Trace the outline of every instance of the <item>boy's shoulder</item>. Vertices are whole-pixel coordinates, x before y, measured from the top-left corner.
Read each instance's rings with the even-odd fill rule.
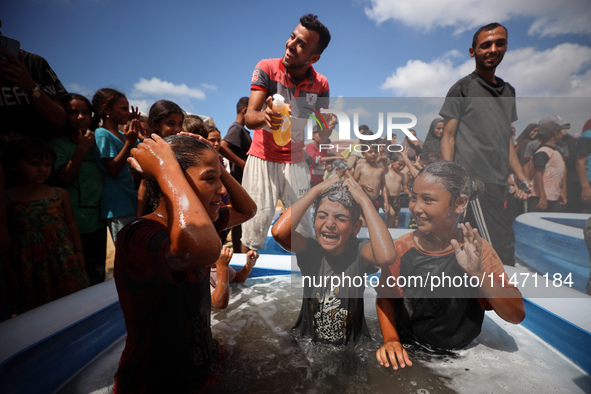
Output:
[[[387,175],[393,177],[402,179],[402,174],[396,171],[391,167],[388,167],[388,170]]]

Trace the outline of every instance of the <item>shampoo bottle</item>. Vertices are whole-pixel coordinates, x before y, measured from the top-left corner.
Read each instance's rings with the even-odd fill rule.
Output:
[[[273,110],[282,113],[283,122],[280,128],[276,130],[273,130],[273,136],[275,143],[279,146],[285,146],[290,142],[291,138],[291,121],[289,112],[283,96],[279,94],[275,94],[273,97]]]

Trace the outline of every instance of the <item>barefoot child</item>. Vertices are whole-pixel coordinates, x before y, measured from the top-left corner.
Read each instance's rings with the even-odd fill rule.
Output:
[[[525,318],[524,303],[519,290],[509,284],[500,259],[492,247],[469,224],[457,226],[469,201],[481,192],[483,185],[473,180],[467,170],[455,162],[441,161],[429,165],[422,170],[412,184],[410,210],[417,222],[418,229],[395,240],[397,259],[395,263],[383,270],[378,287],[377,312],[384,343],[376,353],[377,360],[386,367],[391,364],[394,369],[412,365],[406,350],[402,347],[402,343],[415,341],[438,349],[452,349],[464,347],[479,335],[485,311],[492,309],[503,319],[516,325]],[[431,290],[430,285],[398,287],[404,277],[441,278],[445,276],[452,278],[464,278],[469,284]],[[505,288],[501,285],[504,276]]]
[[[383,267],[394,261],[396,254],[392,239],[383,221],[362,189],[352,178],[340,183],[337,177],[333,177],[312,188],[280,217],[272,228],[272,235],[283,248],[296,254],[298,265],[302,272],[304,292],[300,314],[294,328],[302,336],[308,336],[314,340],[336,344],[345,344],[356,341],[363,335],[369,338],[369,334],[364,317],[364,305],[363,295],[366,282],[359,283],[359,279],[364,279],[365,274],[376,272],[376,267]],[[315,238],[307,238],[294,230],[313,203],[313,218]],[[371,239],[359,240],[356,236],[361,227],[360,210],[365,214]],[[339,285],[335,279],[343,279],[343,283]],[[350,279],[350,283],[346,283],[346,279]]]
[[[162,138],[153,133],[152,139],[147,139],[131,152],[130,164],[147,179],[149,195],[158,196],[158,203],[154,212],[131,222],[120,231],[117,242],[115,262],[115,280],[127,330],[126,342],[115,378],[114,393],[180,393],[207,392],[208,380],[215,371],[220,348],[212,337],[210,323],[211,302],[209,287],[209,266],[217,260],[221,251],[220,231],[243,222],[254,216],[257,207],[241,186],[220,166],[218,156],[207,144],[195,138],[178,135]],[[222,206],[220,198],[226,191],[235,198],[232,206]]]
[[[402,154],[395,152],[389,152],[390,165],[389,170],[385,177],[387,194],[386,196],[382,195],[381,198],[381,202],[382,206],[389,205],[386,217],[386,224],[388,228],[397,228],[400,211],[400,193],[403,192],[403,179],[404,179],[400,173],[405,166],[405,162]]]
[[[385,176],[388,172],[389,162],[387,156],[379,154],[376,145],[369,145],[369,149],[363,152],[363,156],[365,160],[358,163],[355,168],[353,176],[354,180],[361,186],[369,198],[373,203],[376,210],[379,210],[380,206],[379,197],[381,193],[387,196]],[[383,208],[387,215],[389,206],[386,204]]]

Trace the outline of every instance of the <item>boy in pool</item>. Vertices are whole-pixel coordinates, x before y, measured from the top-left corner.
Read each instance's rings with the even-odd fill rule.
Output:
[[[389,170],[385,177],[387,195],[380,196],[380,199],[382,206],[389,205],[386,217],[386,224],[388,228],[397,228],[401,206],[400,205],[400,194],[403,190],[403,177],[400,173],[405,166],[405,163],[403,155],[397,152],[389,152],[388,156],[390,161]]]
[[[296,254],[298,265],[301,269],[304,289],[301,311],[294,328],[303,336],[309,336],[315,341],[321,341],[336,344],[345,344],[351,341],[357,341],[362,333],[369,338],[369,334],[364,317],[363,295],[366,275],[377,271],[376,267],[383,267],[393,262],[396,257],[393,241],[383,221],[370,200],[359,185],[351,177],[341,183],[338,177],[332,177],[311,189],[282,215],[272,228],[272,235],[283,248]],[[316,238],[307,238],[294,230],[313,203],[314,205],[313,220]],[[361,227],[360,210],[365,214],[371,239],[361,240],[356,237]]]
[[[468,224],[458,224],[470,199],[476,198],[483,188],[482,183],[473,180],[467,170],[456,162],[440,161],[426,166],[418,175],[411,186],[411,197],[409,208],[417,223],[418,229],[395,240],[397,260],[382,272],[378,288],[377,311],[384,342],[376,354],[377,360],[387,368],[390,362],[394,370],[412,364],[401,342],[416,342],[440,349],[452,349],[464,347],[479,335],[484,317],[484,311],[492,309],[502,318],[511,323],[518,324],[525,318],[524,303],[519,290],[511,285],[498,256],[490,244],[481,238],[477,231]],[[432,285],[445,276],[453,280],[447,287]],[[414,285],[409,278],[415,278]]]
[[[354,170],[353,177],[356,182],[360,184],[369,198],[373,203],[376,210],[380,209],[379,194],[387,195],[385,175],[388,173],[389,161],[387,156],[380,154],[376,145],[369,145],[369,149],[362,153],[365,160],[358,163]],[[389,210],[389,205],[385,204],[382,209],[388,214]]]

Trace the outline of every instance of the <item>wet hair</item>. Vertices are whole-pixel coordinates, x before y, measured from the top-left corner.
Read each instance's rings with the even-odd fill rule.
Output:
[[[191,167],[199,166],[201,159],[207,151],[213,152],[217,155],[209,145],[196,138],[180,135],[172,135],[165,138],[164,139],[171,147],[182,170],[184,172]],[[154,179],[146,179],[146,183],[148,202],[155,210],[162,196],[162,192],[158,184],[158,181]]]
[[[249,101],[249,97],[244,96],[246,97],[241,97],[238,102],[236,108],[237,114],[239,114],[243,109],[248,107]]]
[[[18,181],[17,176],[11,169],[20,159],[36,158],[38,157],[48,159],[53,163],[55,163],[57,157],[55,153],[48,143],[34,138],[25,137],[8,141],[4,147],[2,160],[6,175],[6,188],[10,187]]]
[[[333,170],[344,170],[344,171],[348,170],[348,166],[344,159],[337,159],[333,161],[332,160],[332,164]]]
[[[470,201],[476,198],[484,191],[484,185],[481,181],[473,179],[468,170],[458,163],[451,161],[437,161],[428,165],[421,170],[413,182],[409,185],[411,192],[414,192],[413,187],[414,182],[422,175],[431,175],[440,179],[440,182],[451,195],[450,202],[450,206],[454,206],[459,198],[463,195],[467,195]]]
[[[155,129],[155,126],[159,125],[163,120],[172,114],[180,114],[184,120],[185,115],[184,111],[175,103],[171,101],[167,100],[159,100],[152,105],[149,111],[148,119],[148,123],[152,129]]]
[[[330,201],[337,202],[344,206],[349,212],[351,219],[351,223],[355,223],[359,220],[361,212],[361,207],[355,200],[347,187],[343,187],[343,182],[338,182],[330,187],[330,188],[315,199],[313,206],[313,218],[316,219],[318,210],[321,204],[325,199],[329,199]]]
[[[208,133],[208,126],[204,122],[202,118],[197,115],[191,114],[185,116],[183,123],[183,131],[199,135],[207,139]]]
[[[319,34],[319,39],[317,45],[316,53],[321,54],[328,45],[331,39],[330,33],[327,27],[319,21],[317,16],[313,14],[306,14],[300,18],[300,24],[305,28],[309,30],[313,30]]]
[[[390,161],[392,161],[396,162],[404,159],[403,155],[399,152],[388,152],[388,157]]]
[[[472,44],[472,48],[475,49],[477,45],[478,39],[479,34],[484,31],[490,31],[495,29],[498,27],[502,27],[506,32],[508,37],[508,32],[507,28],[499,23],[495,22],[494,22],[483,26],[478,29],[475,33],[473,37]]]
[[[100,118],[94,109],[89,99],[82,95],[75,93],[69,93],[61,98],[61,103],[64,109],[67,103],[68,105],[71,101],[76,100],[82,101],[86,103],[88,107],[91,112],[91,118],[92,116],[91,122],[89,128],[92,132],[97,129],[100,122]]]
[[[96,116],[103,118],[104,115],[103,110],[103,106],[110,108],[115,104],[115,102],[121,98],[127,98],[124,94],[114,89],[108,88],[102,88],[97,91],[94,95],[92,101],[92,108]]]

